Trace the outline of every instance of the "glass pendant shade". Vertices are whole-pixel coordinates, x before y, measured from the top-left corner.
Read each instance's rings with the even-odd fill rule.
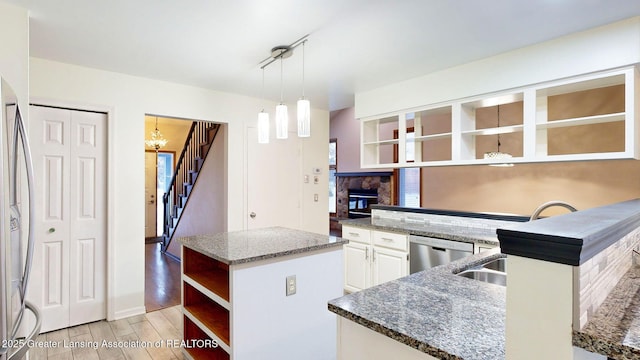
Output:
[[[281,103],[276,106],[276,139],[288,139],[288,110],[286,105]]]
[[[269,114],[263,111],[258,114],[258,143],[263,144],[269,143],[270,133]]]
[[[297,101],[297,119],[298,129],[297,127],[299,137],[310,137],[310,104],[309,100],[303,98]]]

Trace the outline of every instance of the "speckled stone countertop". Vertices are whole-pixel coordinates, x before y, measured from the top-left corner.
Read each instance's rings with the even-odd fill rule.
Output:
[[[363,227],[378,230],[406,233],[412,235],[434,237],[470,243],[476,243],[493,245],[497,246],[499,243],[496,232],[490,233],[485,230],[457,226],[435,225],[430,225],[426,228],[424,225],[388,220],[376,220],[377,224],[372,224],[371,218],[361,218],[359,219],[352,219],[339,221],[342,225]]]
[[[224,263],[231,265],[252,262],[272,258],[302,253],[334,247],[342,249],[342,245],[349,241],[338,237],[279,227],[251,230],[191,236],[179,238],[180,243],[185,246]]]
[[[506,287],[482,282],[457,276],[456,273],[490,259],[503,256],[496,249],[474,255],[450,264],[426,270],[330,301],[328,306],[330,311],[439,359],[492,360],[500,360],[505,358],[505,331]]]
[[[623,360],[640,359],[640,268],[632,267],[619,282],[596,312],[593,318],[579,331],[573,331],[573,345],[589,351],[605,355],[613,359]]]

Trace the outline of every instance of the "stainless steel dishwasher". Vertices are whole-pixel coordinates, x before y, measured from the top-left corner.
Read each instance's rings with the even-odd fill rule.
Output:
[[[410,235],[410,273],[414,273],[440,265],[446,264],[473,254],[473,244],[469,243],[428,237],[427,237]]]

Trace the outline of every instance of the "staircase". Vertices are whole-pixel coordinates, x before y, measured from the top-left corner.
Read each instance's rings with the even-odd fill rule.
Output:
[[[182,213],[188,201],[191,192],[208,153],[218,132],[220,125],[208,122],[194,121],[191,127],[181,154],[179,158],[174,171],[174,175],[163,198],[164,212],[164,216],[162,250],[163,254],[167,250],[180,220]]]

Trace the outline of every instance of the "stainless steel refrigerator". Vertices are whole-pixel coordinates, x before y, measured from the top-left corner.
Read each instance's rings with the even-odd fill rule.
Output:
[[[29,146],[25,128],[15,94],[6,82],[0,78],[0,95],[2,102],[0,110],[0,155],[2,163],[0,170],[0,249],[0,341],[0,360],[16,360],[22,358],[32,344],[40,329],[41,319],[37,308],[26,300],[26,295],[34,248],[34,221],[33,172]]]

